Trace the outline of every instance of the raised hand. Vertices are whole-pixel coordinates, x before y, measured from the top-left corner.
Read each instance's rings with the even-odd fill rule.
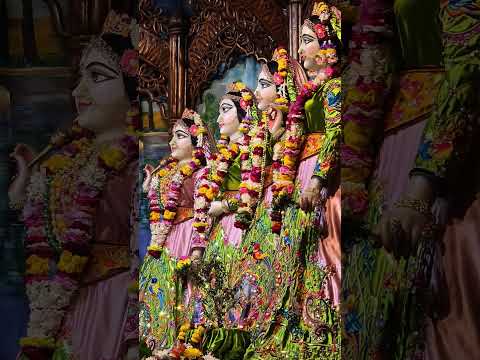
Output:
[[[147,164],[144,168],[145,175],[146,175],[142,185],[142,188],[145,193],[148,192],[149,187],[151,182],[153,170],[154,170],[153,166],[149,164]]]
[[[15,159],[17,167],[17,173],[12,179],[12,181],[9,187],[8,193],[12,206],[19,208],[25,197],[26,191],[26,187],[30,178],[31,174],[31,170],[28,165],[35,157],[35,153],[28,145],[22,144],[17,144],[14,150],[10,155],[11,158]]]
[[[269,108],[268,113],[269,119],[268,123],[268,127],[269,131],[274,138],[276,138],[280,137],[283,132],[281,131],[285,128],[283,126],[284,122],[283,117],[283,113],[281,110],[274,108]]]

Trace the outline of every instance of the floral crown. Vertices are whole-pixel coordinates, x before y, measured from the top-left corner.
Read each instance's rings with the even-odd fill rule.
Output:
[[[320,23],[315,24],[309,19],[305,19],[305,25],[309,27],[313,31],[314,31],[320,42],[321,41],[325,41],[332,40],[334,35],[341,41],[341,13],[339,9],[333,6],[329,6],[324,2],[318,2],[314,4],[312,12],[312,17],[319,17]],[[329,28],[329,23],[335,34],[332,34]]]
[[[327,5],[325,2],[316,2],[312,12],[312,17],[316,17],[320,20],[318,23],[308,19],[303,23],[310,28],[316,35],[320,45],[320,49],[317,57],[318,61],[325,64],[333,65],[338,62],[337,49],[335,42],[335,38],[341,41],[341,12],[335,7]]]
[[[104,23],[102,31],[100,35],[92,39],[85,49],[82,57],[86,59],[86,54],[95,49],[103,53],[107,58],[111,65],[120,70],[125,75],[129,77],[137,77],[139,63],[138,60],[138,53],[137,49],[139,40],[139,27],[135,20],[124,14],[119,14],[111,9]],[[129,39],[132,46],[125,48],[121,54],[113,50],[113,49],[103,37],[110,34],[120,36]],[[81,69],[85,64],[81,63],[80,65]]]
[[[189,109],[185,109],[182,115],[181,119],[186,119],[193,120],[194,124],[188,128],[190,135],[197,138],[197,147],[203,147],[204,143],[204,136],[207,132],[204,125],[203,121],[198,113],[193,110]]]
[[[239,102],[241,108],[246,111],[253,105],[253,100],[254,98],[253,93],[243,82],[238,81],[227,84],[227,93],[221,99],[228,99]],[[240,93],[240,96],[235,95],[231,93]]]

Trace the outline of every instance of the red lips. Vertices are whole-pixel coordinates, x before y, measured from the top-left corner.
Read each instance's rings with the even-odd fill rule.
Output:
[[[81,112],[88,108],[88,107],[92,105],[92,102],[84,101],[79,101],[77,104],[78,111]]]

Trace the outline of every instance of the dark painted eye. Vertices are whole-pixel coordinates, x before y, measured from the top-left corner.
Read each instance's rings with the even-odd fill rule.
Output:
[[[99,72],[93,71],[91,74],[91,76],[92,80],[96,83],[106,81],[112,79],[112,77],[106,75]]]
[[[269,87],[273,85],[271,82],[263,80],[261,80],[260,83],[262,89],[268,88]]]

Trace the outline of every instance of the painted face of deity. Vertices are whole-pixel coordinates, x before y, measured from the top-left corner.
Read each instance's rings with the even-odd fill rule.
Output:
[[[187,127],[181,122],[179,122],[173,126],[172,137],[169,143],[171,151],[171,156],[175,159],[181,162],[189,160],[192,158],[193,146],[192,139],[189,131]]]
[[[267,65],[263,65],[260,73],[258,78],[257,87],[255,91],[255,95],[257,99],[258,104],[258,108],[263,111],[268,109],[274,102],[277,96],[275,82],[274,84],[273,78],[269,70]]]
[[[78,115],[78,121],[80,125],[98,134],[111,129],[124,126],[125,122],[126,114],[130,106],[123,79],[120,69],[100,50],[94,48],[84,55],[82,62],[84,65],[81,70],[81,78],[79,84],[74,90],[72,94],[75,99]]]
[[[238,117],[237,109],[235,105],[231,99],[224,99],[220,102],[219,109],[219,115],[217,120],[220,130],[220,134],[230,137],[238,132],[239,124],[240,126],[240,121]]]
[[[318,55],[320,49],[320,45],[317,37],[314,31],[307,26],[303,24],[301,35],[301,41],[300,46],[298,51],[303,67],[307,70],[313,71],[321,69],[316,60],[316,56]]]

